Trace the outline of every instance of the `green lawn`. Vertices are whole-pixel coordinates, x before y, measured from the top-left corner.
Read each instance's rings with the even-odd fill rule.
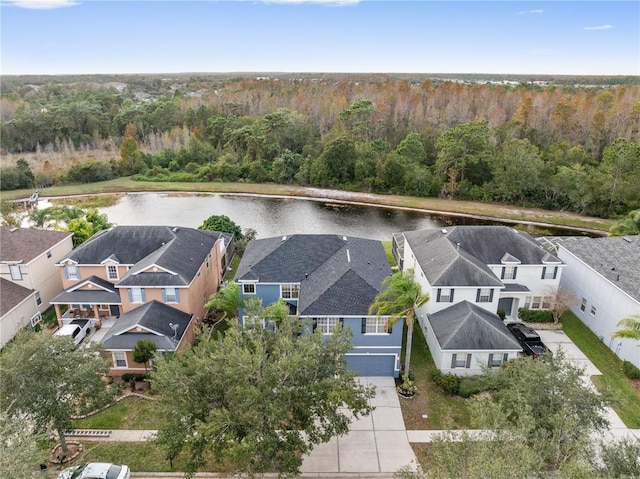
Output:
[[[383,241],[382,243],[388,260],[390,265],[392,268],[396,266],[396,262],[392,252],[392,241]]]
[[[436,369],[421,328],[416,320],[412,342],[411,373],[418,388],[418,394],[409,400],[401,399],[401,407],[407,430],[456,429],[470,428],[470,415],[466,400],[458,396],[452,396],[443,392],[433,381],[431,377],[431,371]],[[427,414],[427,418],[422,418],[423,414]]]
[[[620,417],[627,427],[634,429],[640,428],[640,395],[635,391],[622,371],[622,361],[590,330],[571,311],[563,315],[561,319],[564,331],[585,354],[602,373],[602,376],[593,376],[594,383],[599,390],[609,392],[613,397],[612,407]]]
[[[118,402],[103,411],[84,419],[74,421],[73,425],[75,429],[144,429],[154,430],[159,428],[163,421],[162,417],[158,410],[157,401],[149,400],[134,396],[130,396]]]

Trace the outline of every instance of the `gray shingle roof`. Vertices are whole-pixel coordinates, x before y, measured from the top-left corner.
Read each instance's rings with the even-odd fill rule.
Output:
[[[56,231],[32,228],[14,228],[3,225],[0,229],[0,261],[20,261],[27,263],[48,250],[68,237],[73,235],[69,232]]]
[[[445,309],[429,315],[428,320],[442,350],[486,350],[490,351],[513,350],[522,350],[517,340],[512,335],[499,316],[467,301],[463,301]]]
[[[599,238],[575,237],[554,238],[555,242],[565,248],[604,277],[636,300],[640,302],[640,236],[634,236],[607,237]]]
[[[430,284],[434,286],[502,286],[501,282],[487,265],[498,265],[507,262],[520,262],[520,264],[543,264],[543,260],[561,262],[542,248],[529,234],[504,226],[456,226],[446,229],[434,229],[405,232],[404,237],[414,253]]]
[[[236,281],[256,280],[262,283],[300,283],[300,294],[298,311],[300,315],[321,314],[337,314],[352,315],[367,314],[368,308],[376,294],[381,290],[383,280],[392,273],[381,241],[335,235],[291,235],[285,240],[281,237],[256,240],[250,242],[244,254],[235,276]]]
[[[83,280],[72,288],[57,295],[50,303],[53,304],[121,304],[120,294],[115,288],[113,284],[103,279],[96,276],[91,276]],[[81,288],[89,283],[93,283],[99,287],[91,290]]]
[[[34,294],[35,291],[24,287],[3,278],[0,278],[0,316],[3,316],[30,296]],[[35,309],[35,302],[34,307]]]
[[[176,228],[165,226],[118,226],[94,236],[74,250],[67,258],[82,264],[94,265],[103,263],[107,258],[118,258],[121,264],[133,266],[119,282],[117,286],[157,286],[161,285],[178,286],[188,285],[192,280],[221,234],[217,232],[182,227]],[[154,265],[177,274],[161,272],[157,273],[142,273],[140,272]]]
[[[131,349],[137,341],[131,336],[145,336],[141,339],[148,339],[153,340],[160,350],[160,344],[164,345],[161,349],[174,349],[186,331],[193,316],[154,300],[122,315],[110,329],[101,342],[107,349]],[[141,332],[131,333],[127,331],[139,326],[150,331],[149,333]],[[175,344],[170,339],[174,337],[174,331],[168,324],[178,325],[175,336],[177,340]]]

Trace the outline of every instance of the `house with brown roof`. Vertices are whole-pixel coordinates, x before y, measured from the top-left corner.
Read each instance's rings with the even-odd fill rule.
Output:
[[[145,366],[133,361],[132,350],[139,339],[152,340],[159,352],[176,351],[193,342],[195,331],[207,314],[206,304],[210,295],[216,292],[221,282],[228,259],[226,253],[232,239],[231,234],[183,227],[153,226],[117,226],[111,229],[99,232],[57,263],[65,290],[53,300],[60,325],[78,318],[89,319],[93,327],[99,330],[92,339],[100,342],[111,355],[113,366],[110,375],[118,377],[125,373],[145,372]],[[63,314],[63,304],[68,308]]]
[[[50,302],[63,288],[62,281],[56,264],[73,250],[72,233],[68,232],[29,228],[19,228],[3,226],[0,229],[0,276],[1,280],[0,303],[3,315],[0,344],[4,345],[14,335],[17,330],[30,324],[34,325],[41,320],[41,314],[50,306]],[[5,314],[32,296],[35,308],[30,305],[19,315],[11,314],[11,319],[5,318]],[[19,286],[19,288],[12,287],[9,283]]]

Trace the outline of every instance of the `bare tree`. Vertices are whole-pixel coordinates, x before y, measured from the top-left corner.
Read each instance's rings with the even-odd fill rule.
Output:
[[[553,295],[549,309],[553,316],[554,324],[557,324],[560,318],[566,311],[570,309],[578,303],[578,299],[572,290],[563,287],[559,287],[555,295]]]

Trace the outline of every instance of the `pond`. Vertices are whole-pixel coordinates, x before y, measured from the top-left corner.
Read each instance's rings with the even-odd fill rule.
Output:
[[[296,234],[339,234],[381,240],[390,240],[393,233],[397,232],[464,224],[508,224],[495,221],[488,221],[452,215],[437,215],[394,208],[346,204],[327,199],[318,200],[223,194],[132,193],[122,197],[116,205],[98,209],[108,216],[109,221],[117,225],[160,225],[198,227],[211,215],[226,215],[243,229],[252,228],[256,230],[259,238]],[[552,234],[575,234],[557,228]]]

